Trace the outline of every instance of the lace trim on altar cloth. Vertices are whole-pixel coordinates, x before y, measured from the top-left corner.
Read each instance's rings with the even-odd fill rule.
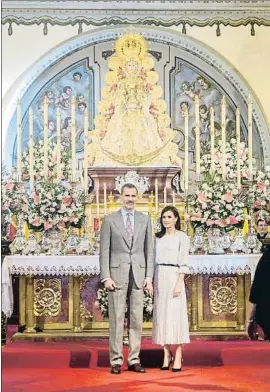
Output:
[[[31,275],[29,276],[37,275],[60,276],[66,276],[97,275],[100,273],[99,267],[94,265],[95,266],[77,265],[76,267],[70,266],[40,266],[38,265],[33,267],[33,266],[12,265],[10,272],[11,274],[22,275]]]
[[[239,275],[248,274],[252,272],[251,268],[247,265],[243,266],[244,265],[240,266],[235,265],[225,266],[216,265],[209,267],[210,266],[207,267],[203,265],[199,265],[195,266],[189,266],[190,274],[235,274]]]

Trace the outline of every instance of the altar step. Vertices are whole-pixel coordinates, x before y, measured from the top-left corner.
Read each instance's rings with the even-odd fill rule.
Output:
[[[76,342],[12,342],[3,347],[2,352],[2,368],[89,368],[93,369],[100,368],[109,367],[109,353],[107,340],[90,340],[92,341]],[[270,365],[270,344],[265,342],[237,341],[229,341],[225,342],[217,341],[192,341],[190,345],[185,345],[183,349],[184,363],[185,367],[233,366],[260,365]],[[148,368],[158,368],[162,362],[163,354],[162,349],[158,346],[152,345],[149,340],[144,339],[140,356],[142,365]],[[124,363],[126,367],[127,362],[128,348],[124,347]]]
[[[92,340],[99,340],[103,339],[108,340],[109,336],[109,330],[103,329],[93,329],[87,331],[77,332],[73,332],[69,330],[46,330],[41,332],[35,333],[25,333],[25,332],[13,334],[11,338],[13,342],[20,342],[24,341],[33,342],[59,342],[63,341],[74,342],[72,341],[82,342]],[[225,331],[213,332],[213,330],[203,330],[205,331],[191,332],[190,335],[191,340],[204,340],[217,341],[240,340],[248,340],[247,332],[243,331],[242,332],[236,331]],[[148,329],[143,331],[142,339],[146,341],[151,341],[152,331]]]

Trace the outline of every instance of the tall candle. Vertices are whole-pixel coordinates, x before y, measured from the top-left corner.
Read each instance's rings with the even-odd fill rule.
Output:
[[[226,179],[226,152],[225,154],[226,148],[226,101],[225,96],[222,97],[221,106],[221,143],[222,141],[221,150],[221,163],[222,175],[223,179]]]
[[[185,141],[185,152],[184,150],[185,155],[184,172],[185,186],[185,191],[188,191],[188,169],[189,171],[188,162],[189,153],[188,148],[189,142],[188,144],[189,132],[188,116],[188,112],[186,109],[184,116],[184,123]]]
[[[174,207],[176,203],[175,196],[175,191],[172,191],[172,201]]]
[[[88,162],[87,147],[87,143],[88,125],[88,111],[86,110],[84,114],[84,162],[84,188],[85,196],[88,192]]]
[[[60,109],[58,108],[57,107],[56,124],[57,144],[57,177],[58,183],[61,179],[61,135],[60,131],[61,127],[61,118]]]
[[[17,109],[17,174],[19,183],[21,181],[22,169],[22,143],[21,124],[21,102],[22,101],[18,100]]]
[[[104,215],[106,215],[107,211],[107,190],[106,183],[104,183]]]
[[[155,212],[158,213],[158,181],[159,180],[155,179]]]
[[[47,96],[45,96],[44,101],[44,178],[47,179],[48,177],[48,100]]]
[[[195,155],[196,157],[196,170],[197,180],[199,180],[200,174],[200,129],[199,110],[199,98],[196,94],[195,99],[195,135],[196,141],[195,139],[196,147]]]
[[[76,128],[75,115],[76,101],[74,96],[72,100],[71,111],[71,119],[72,123],[71,130],[71,141],[72,159],[72,181],[75,182],[76,180]]]
[[[252,121],[252,117],[253,103],[250,95],[249,94],[248,103],[248,156],[249,176],[249,180],[252,181],[253,179],[253,172],[252,174],[253,168],[253,149],[252,140],[253,136]]]
[[[29,168],[30,184],[30,191],[33,191],[34,187],[34,161],[33,142],[33,111],[31,107],[29,110],[29,164],[30,170]]]
[[[168,188],[164,187],[164,207],[166,207],[167,203],[167,189]]]
[[[236,150],[237,168],[237,185],[238,189],[241,189],[241,177],[240,158],[240,112],[239,108],[237,108],[236,113]]]
[[[211,142],[210,140],[211,145],[210,149],[211,153],[211,170],[213,174],[215,170],[215,133],[214,116],[214,110],[212,106],[210,109],[210,132]]]
[[[97,188],[96,191],[96,206],[97,216],[98,220],[100,218],[99,205],[99,188]]]

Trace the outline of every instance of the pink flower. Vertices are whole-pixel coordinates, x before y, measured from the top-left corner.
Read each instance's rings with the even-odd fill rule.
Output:
[[[201,214],[199,213],[195,213],[191,216],[191,220],[194,221],[201,221]]]
[[[34,193],[33,192],[32,197],[34,201],[35,206],[36,205],[39,205],[40,203],[40,198],[38,194]]]
[[[237,220],[238,219],[233,216],[230,216],[229,218],[230,224],[236,224],[240,222]]]
[[[215,163],[219,163],[220,162],[220,158],[221,154],[220,152],[216,152],[214,155],[214,161]]]
[[[219,226],[222,227],[226,227],[228,224],[226,220],[227,219],[224,219],[219,221]]]
[[[198,196],[198,201],[201,203],[207,203],[208,201],[207,197],[201,193],[199,193]]]
[[[71,205],[73,199],[71,198],[73,197],[64,197],[63,199],[63,203],[67,206]]]
[[[47,198],[51,200],[52,199],[52,195],[51,192],[48,192],[46,196],[47,196]]]
[[[9,180],[5,186],[4,187],[5,190],[12,190],[14,186],[14,183],[13,182]]]
[[[263,192],[267,187],[267,185],[266,184],[262,182],[258,182],[257,185],[259,191]]]
[[[78,217],[74,216],[71,216],[67,219],[71,222],[77,223],[78,221]]]
[[[224,197],[225,201],[228,201],[226,202],[231,203],[233,200],[233,196],[231,192],[227,192]]]
[[[215,221],[210,219],[209,218],[206,222],[206,226],[212,226],[210,225],[214,224]]]
[[[44,229],[47,230],[53,227],[53,225],[49,222],[45,222],[44,225]]]
[[[41,221],[40,217],[36,217],[36,218],[32,220],[31,225],[36,226],[40,226],[41,225]]]
[[[54,153],[53,157],[52,155],[52,162],[55,163],[57,162],[57,153]]]
[[[58,226],[59,229],[64,229],[65,228],[65,224],[64,221],[60,221],[57,226]]]

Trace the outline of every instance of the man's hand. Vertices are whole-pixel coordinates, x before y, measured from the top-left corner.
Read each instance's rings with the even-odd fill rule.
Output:
[[[117,287],[117,286],[113,280],[111,279],[107,279],[104,283],[105,288],[110,291],[112,291],[116,289]]]
[[[176,285],[174,288],[173,295],[174,297],[178,297],[181,293],[180,286],[181,285],[177,284]]]
[[[143,285],[144,289],[152,296],[153,296],[153,287],[152,283],[150,279],[145,279]]]

